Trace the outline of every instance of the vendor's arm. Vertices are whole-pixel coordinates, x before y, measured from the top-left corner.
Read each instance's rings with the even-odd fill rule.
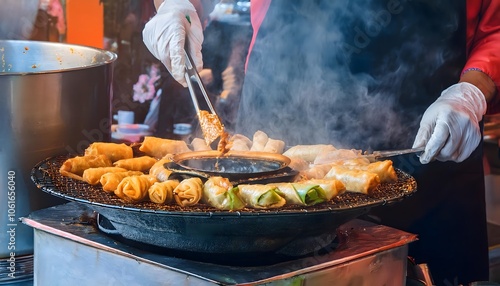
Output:
[[[425,164],[434,160],[462,162],[467,159],[482,141],[481,130],[479,123],[488,109],[491,114],[495,109],[499,110],[500,102],[498,94],[498,88],[500,84],[500,16],[500,1],[491,0],[467,1],[467,46],[468,60],[463,70],[460,82],[443,91],[441,95],[425,112],[420,123],[420,127],[414,142],[414,147],[425,146],[425,151],[420,157],[420,161]]]
[[[489,105],[488,112],[500,112],[500,100],[498,97],[498,91],[500,84],[500,1],[490,0],[484,0],[482,1],[468,1],[467,20],[467,43],[468,59],[462,73],[461,82],[468,82],[475,85],[484,95]]]

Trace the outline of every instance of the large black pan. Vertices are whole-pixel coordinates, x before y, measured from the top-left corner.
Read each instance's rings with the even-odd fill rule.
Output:
[[[33,168],[31,176],[34,183],[43,191],[61,198],[86,204],[106,219],[107,224],[100,227],[103,231],[119,235],[128,240],[162,249],[170,249],[212,255],[241,255],[271,253],[282,253],[288,255],[300,255],[310,253],[330,244],[335,236],[336,227],[367,212],[372,207],[399,201],[416,191],[416,182],[411,176],[397,169],[399,179],[396,183],[380,185],[373,195],[369,196],[347,192],[329,202],[305,208],[293,206],[289,206],[275,210],[265,210],[245,209],[237,212],[221,211],[201,203],[194,207],[185,208],[175,205],[160,205],[150,202],[126,203],[115,196],[102,191],[100,187],[91,185],[59,175],[59,168],[67,156],[57,156],[42,161]]]

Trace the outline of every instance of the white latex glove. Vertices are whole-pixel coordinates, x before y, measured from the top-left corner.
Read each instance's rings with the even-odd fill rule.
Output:
[[[432,104],[426,110],[420,123],[420,127],[413,145],[414,148],[417,147],[425,146],[425,151],[420,157],[420,161],[423,165],[435,159],[441,161],[450,161],[461,162],[468,158],[478,145],[482,139],[479,124],[486,111],[487,105],[484,95],[477,87],[469,83],[463,82],[454,85],[443,91],[440,97]]]
[[[186,50],[191,56],[198,71],[201,71],[203,64],[201,51],[203,39],[203,31],[201,23],[197,13],[194,7],[189,0],[165,0],[158,9],[157,13],[145,26],[143,30],[143,41],[150,52],[163,63],[174,79],[185,87],[187,86],[184,75],[185,71],[185,59],[184,50],[186,38],[189,44],[189,50]]]

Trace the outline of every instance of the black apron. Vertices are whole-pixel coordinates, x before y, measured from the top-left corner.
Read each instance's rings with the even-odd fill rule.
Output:
[[[411,147],[423,112],[439,96],[441,91],[457,81],[465,61],[465,1],[443,0],[398,1],[386,0],[353,1],[345,0],[313,0],[307,1],[273,0],[260,29],[249,59],[235,131],[251,137],[255,131],[262,130],[272,138],[285,140],[287,145],[329,143],[339,148],[353,148],[365,150],[395,149]],[[428,263],[438,285],[458,279],[461,283],[488,279],[488,262],[482,150],[481,145],[466,162],[460,164],[435,162],[422,166],[414,156],[402,156],[394,160],[395,166],[415,176],[418,184],[418,193],[402,202],[374,210],[384,224],[418,234],[420,241],[410,244],[410,255],[415,257],[418,263]]]

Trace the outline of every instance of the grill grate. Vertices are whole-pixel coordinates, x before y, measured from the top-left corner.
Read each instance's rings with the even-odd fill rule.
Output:
[[[398,182],[380,184],[373,194],[369,196],[362,194],[346,192],[330,201],[309,207],[297,206],[286,206],[279,209],[267,210],[260,210],[247,208],[237,212],[223,211],[202,203],[192,207],[182,207],[174,204],[162,205],[147,201],[136,203],[128,203],[115,196],[114,194],[103,191],[99,185],[92,185],[60,175],[59,170],[64,161],[69,158],[69,155],[60,155],[43,160],[32,169],[31,177],[36,186],[43,191],[52,195],[71,201],[100,206],[146,212],[173,214],[188,214],[215,215],[219,214],[230,215],[259,215],[268,213],[277,214],[282,214],[302,212],[306,213],[310,212],[337,211],[362,207],[369,207],[398,201],[414,193],[417,189],[415,178],[397,168]]]

